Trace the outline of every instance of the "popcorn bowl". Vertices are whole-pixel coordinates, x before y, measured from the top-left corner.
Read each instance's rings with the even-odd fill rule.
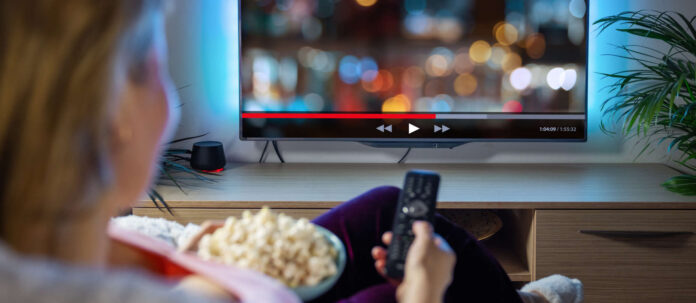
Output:
[[[345,247],[340,239],[330,231],[320,226],[315,225],[316,229],[321,233],[334,248],[337,252],[336,259],[336,273],[329,277],[325,278],[317,284],[312,286],[302,286],[291,288],[292,291],[297,294],[300,299],[306,302],[315,299],[328,291],[334,286],[342,274],[345,268],[347,259]]]
[[[333,276],[326,277],[316,285],[310,285],[294,287],[287,287],[294,293],[304,302],[313,300],[324,294],[334,286],[344,271],[347,261],[347,255],[345,247],[341,240],[334,234],[330,231],[320,226],[313,224],[318,233],[322,234],[330,245],[335,249],[336,253],[335,261],[336,265],[336,272]],[[224,221],[204,221],[201,226],[201,230],[195,235],[189,239],[187,243],[179,247],[179,251],[194,256],[198,248],[198,244],[204,235],[213,233],[217,229],[223,226]]]

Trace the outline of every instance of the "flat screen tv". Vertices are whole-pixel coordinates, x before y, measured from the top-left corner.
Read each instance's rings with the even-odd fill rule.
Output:
[[[240,137],[244,140],[343,140],[379,144],[383,143],[410,146],[443,146],[475,141],[585,141],[587,136],[587,3],[583,0],[240,0],[240,7]]]

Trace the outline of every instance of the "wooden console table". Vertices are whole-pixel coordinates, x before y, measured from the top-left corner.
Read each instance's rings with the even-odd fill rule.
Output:
[[[557,273],[579,278],[585,283],[586,302],[696,302],[696,222],[696,197],[684,197],[666,191],[660,185],[664,180],[679,173],[663,164],[408,164],[228,164],[226,170],[212,182],[204,182],[179,174],[185,194],[172,184],[157,187],[174,211],[174,217],[159,211],[148,201],[142,201],[133,208],[133,214],[169,218],[177,221],[198,223],[207,219],[220,219],[239,214],[244,210],[268,206],[290,215],[313,218],[326,210],[379,185],[401,185],[406,170],[421,169],[437,171],[442,175],[438,207],[443,212],[455,212],[470,209],[494,209],[503,218],[504,228],[492,238],[483,242],[497,257],[513,281],[524,282]]]

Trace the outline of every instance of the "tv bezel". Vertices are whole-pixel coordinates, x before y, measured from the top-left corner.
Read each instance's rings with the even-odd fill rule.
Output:
[[[238,1],[237,16],[238,54],[238,111],[239,127],[238,134],[241,141],[294,141],[337,142],[355,142],[374,147],[402,147],[425,148],[452,148],[464,144],[474,142],[556,142],[560,143],[567,142],[587,142],[588,138],[588,106],[589,100],[588,96],[589,78],[588,74],[589,60],[589,48],[590,34],[589,30],[590,12],[590,0],[585,0],[586,8],[586,16],[584,21],[585,41],[585,61],[584,68],[585,72],[584,113],[584,129],[583,138],[558,138],[554,139],[532,138],[458,138],[454,139],[442,138],[398,138],[389,139],[381,138],[355,138],[345,137],[341,138],[319,137],[297,138],[299,137],[243,137],[243,120],[242,115],[243,111],[242,78],[242,7],[242,0]]]

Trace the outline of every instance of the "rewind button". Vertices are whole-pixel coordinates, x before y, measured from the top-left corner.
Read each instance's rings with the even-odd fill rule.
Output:
[[[386,125],[388,126],[382,125],[381,125],[375,129],[383,133],[386,131],[390,133],[391,133],[393,129],[392,125]]]
[[[440,132],[444,133],[451,129],[445,125],[440,126],[436,125],[434,125],[434,133]]]

